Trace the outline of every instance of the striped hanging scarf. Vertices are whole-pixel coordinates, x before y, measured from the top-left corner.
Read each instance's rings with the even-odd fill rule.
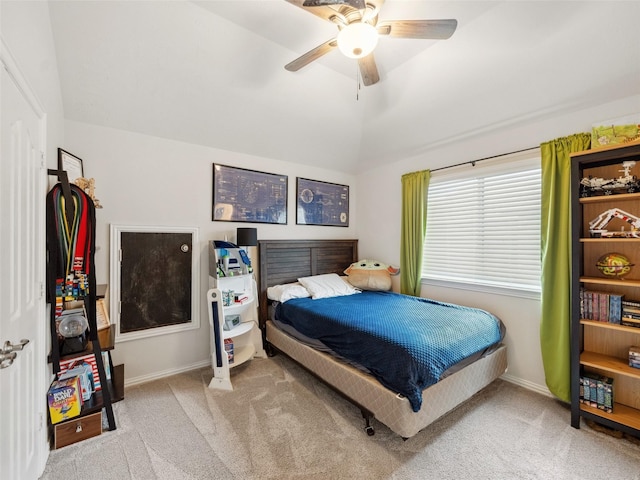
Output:
[[[91,241],[91,230],[88,217],[89,210],[87,202],[91,201],[79,187],[71,184],[71,196],[73,203],[73,218],[67,220],[66,211],[66,203],[61,186],[57,185],[51,190],[54,204],[54,217],[55,227],[58,244],[58,262],[59,270],[56,276],[58,286],[57,293],[67,299],[84,297],[88,291],[88,285],[87,280],[91,266],[88,258]]]

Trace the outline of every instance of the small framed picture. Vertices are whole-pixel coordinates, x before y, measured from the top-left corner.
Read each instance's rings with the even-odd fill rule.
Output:
[[[104,299],[98,299],[96,302],[96,318],[97,330],[101,330],[107,328],[111,326],[109,318],[107,313],[105,304]]]
[[[66,171],[69,183],[75,183],[76,178],[84,177],[83,166],[83,161],[76,156],[58,147],[58,170]]]

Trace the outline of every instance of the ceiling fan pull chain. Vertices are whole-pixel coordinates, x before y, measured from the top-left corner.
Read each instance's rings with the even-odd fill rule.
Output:
[[[361,76],[359,66],[357,62],[356,63],[356,99],[358,102],[359,98],[359,92],[361,88],[361,86],[360,82]]]

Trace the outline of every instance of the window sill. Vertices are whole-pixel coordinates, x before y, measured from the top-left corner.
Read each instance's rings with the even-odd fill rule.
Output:
[[[540,300],[540,290],[530,290],[519,288],[512,288],[501,286],[481,284],[477,284],[465,282],[450,281],[439,279],[423,278],[421,280],[421,285],[428,285],[447,288],[470,291],[515,297],[536,300]]]

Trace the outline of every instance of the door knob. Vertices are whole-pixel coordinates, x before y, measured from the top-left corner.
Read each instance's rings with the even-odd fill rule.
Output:
[[[13,344],[9,341],[5,342],[3,347],[0,350],[1,353],[6,354],[17,351],[19,351],[23,350],[24,346],[29,343],[29,339],[23,339],[18,343],[17,344]]]
[[[13,362],[17,356],[17,352],[11,352],[9,353],[0,353],[0,369],[3,369],[8,367],[11,366]]]

